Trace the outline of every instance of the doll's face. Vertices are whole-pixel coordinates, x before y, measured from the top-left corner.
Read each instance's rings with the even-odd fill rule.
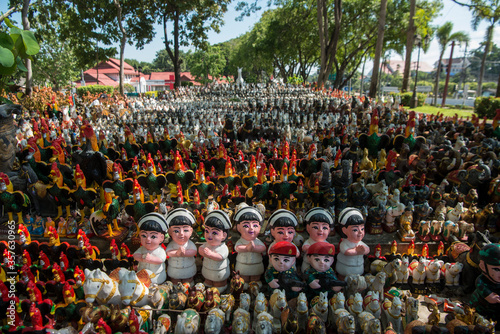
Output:
[[[285,241],[292,242],[295,236],[296,231],[294,227],[292,226],[289,226],[285,227],[275,227],[271,228],[271,234],[277,243],[278,242]]]
[[[487,264],[482,260],[480,262],[480,267],[484,274],[489,275],[490,280],[491,280],[495,283],[500,283],[500,266],[489,265]]]
[[[342,228],[343,233],[347,236],[347,240],[351,241],[349,242],[357,243],[361,242],[364,237],[365,233],[365,227],[362,223],[362,225],[352,225],[345,227]]]
[[[227,233],[222,231],[222,230],[217,228],[206,226],[205,229],[204,234],[207,244],[211,246],[217,246],[221,245],[224,240],[226,239],[227,235]]]
[[[282,255],[276,254],[271,254],[270,259],[271,264],[276,271],[282,272],[288,270],[293,267],[297,259],[293,256]]]
[[[260,231],[261,226],[259,222],[257,221],[242,221],[237,225],[237,229],[243,239],[249,241],[255,240],[257,238]]]
[[[312,255],[308,255],[310,264],[314,269],[320,272],[325,272],[330,268],[334,261],[334,260],[333,256],[325,255],[318,255],[314,254]]]
[[[180,245],[185,245],[183,244],[187,243],[191,236],[193,231],[193,228],[189,225],[176,225],[169,228],[168,232],[170,236],[174,242]]]
[[[316,242],[325,242],[330,232],[330,225],[326,223],[322,222],[312,222],[307,225],[306,229],[311,239],[312,239]]]
[[[153,251],[161,245],[161,244],[164,240],[164,234],[159,232],[153,231],[141,231],[140,234],[141,245],[149,251]]]

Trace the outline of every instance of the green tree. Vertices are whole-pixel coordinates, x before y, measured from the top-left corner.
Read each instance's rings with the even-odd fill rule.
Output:
[[[500,73],[500,48],[496,44],[492,44],[491,50],[486,57],[485,66],[487,70],[485,72],[483,82],[496,81]],[[470,64],[469,69],[471,73],[476,75],[476,77],[479,75],[484,54],[484,46],[480,46],[478,49],[472,50],[470,59]]]
[[[164,72],[174,72],[174,67],[167,50],[162,48],[161,50],[157,51],[155,59],[153,61],[152,65],[157,71]],[[186,52],[179,50],[179,57],[182,61],[180,67],[180,72],[185,72],[187,69],[187,61],[185,61],[187,56]]]
[[[441,26],[437,28],[436,32],[436,36],[440,47],[440,51],[436,76],[434,88],[434,105],[437,105],[437,98],[439,86],[440,75],[441,73],[442,61],[446,48],[451,41],[465,42],[469,42],[469,37],[466,33],[461,31],[452,33],[453,27],[453,23],[448,21]]]
[[[217,78],[221,76],[226,62],[225,58],[221,51],[220,47],[216,46],[209,46],[204,50],[198,50],[193,53],[190,57],[189,64],[191,74],[195,76],[196,80],[205,84],[211,81],[209,77]]]

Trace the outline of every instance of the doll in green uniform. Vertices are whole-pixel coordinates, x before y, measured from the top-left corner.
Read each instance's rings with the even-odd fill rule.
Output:
[[[476,280],[476,288],[471,297],[471,303],[478,313],[482,315],[488,319],[499,320],[500,308],[500,244],[496,243],[485,245],[479,252],[480,260],[479,266],[482,272],[482,273]]]
[[[341,290],[343,286],[347,286],[345,282],[338,279],[332,267],[331,267],[334,261],[335,246],[327,242],[317,242],[310,246],[307,251],[307,256],[311,266],[305,273],[306,282],[308,285],[307,294],[309,299],[319,295],[322,292],[328,292],[328,297],[332,298],[333,292],[337,292]]]

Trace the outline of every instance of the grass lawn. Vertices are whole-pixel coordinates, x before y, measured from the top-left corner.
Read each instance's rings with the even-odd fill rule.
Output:
[[[452,117],[456,114],[458,114],[458,117],[465,117],[469,116],[470,117],[473,115],[474,111],[472,108],[468,109],[450,108],[443,108],[426,105],[420,107],[414,108],[410,108],[410,109],[420,113],[433,114],[442,113],[445,117],[448,116]]]

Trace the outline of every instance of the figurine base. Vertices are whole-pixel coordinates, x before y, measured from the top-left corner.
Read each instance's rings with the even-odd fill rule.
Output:
[[[392,225],[384,224],[383,225],[383,230],[388,233],[392,233],[396,231],[397,229],[397,228],[396,224],[390,224]]]
[[[370,234],[380,234],[384,231],[383,230],[381,226],[375,226],[369,225],[367,229],[367,232]]]
[[[414,240],[415,240],[415,236],[412,236],[402,235],[401,231],[398,230],[397,234],[401,241],[404,242],[410,242]]]
[[[127,236],[129,231],[128,230],[128,229],[121,228],[119,231],[113,231],[114,233],[114,235],[110,236],[109,235],[107,231],[99,236],[101,238],[103,238],[109,241],[113,240],[114,239],[116,243],[121,242],[123,242]]]

